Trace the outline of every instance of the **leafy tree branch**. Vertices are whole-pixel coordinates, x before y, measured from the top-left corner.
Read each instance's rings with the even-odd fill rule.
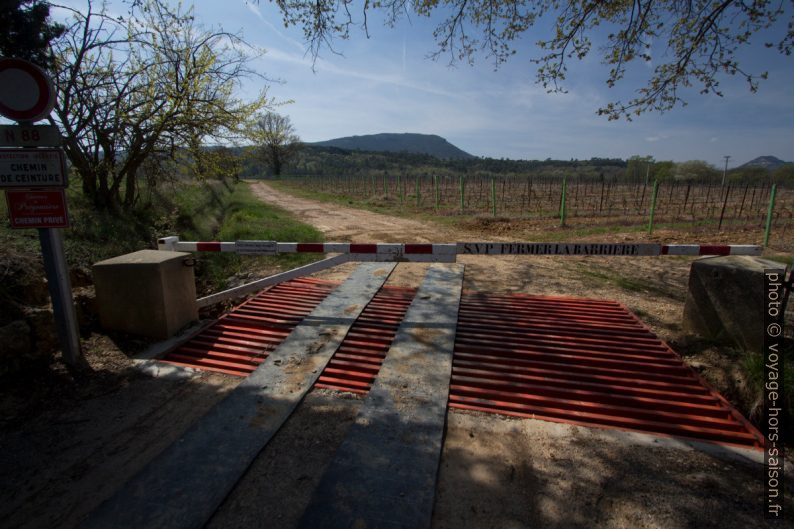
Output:
[[[608,72],[606,84],[610,87],[623,80],[629,67],[641,62],[654,66],[644,85],[637,87],[633,99],[612,101],[596,111],[610,119],[628,119],[648,111],[664,112],[686,103],[681,94],[683,88],[698,86],[701,92],[721,95],[720,82],[724,75],[741,76],[753,93],[767,72],[751,72],[739,64],[738,54],[758,32],[772,28],[778,32],[776,39],[764,45],[790,56],[794,39],[794,2],[783,0],[608,0],[415,0],[366,0],[359,5],[350,0],[275,0],[286,25],[301,27],[315,59],[324,47],[331,47],[334,38],[349,39],[351,27],[360,23],[367,34],[368,12],[377,11],[383,13],[388,26],[412,14],[422,17],[441,16],[433,34],[437,45],[430,57],[449,55],[450,62],[473,62],[479,54],[484,54],[498,67],[513,56],[526,38],[534,38],[541,54],[531,59],[537,68],[537,81],[550,92],[564,92],[567,68],[571,60],[582,60],[594,52],[593,41],[606,41],[596,49]],[[361,22],[353,16],[352,5],[360,6]]]

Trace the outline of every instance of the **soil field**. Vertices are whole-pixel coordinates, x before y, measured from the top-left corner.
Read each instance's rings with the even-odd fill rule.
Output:
[[[780,527],[764,518],[762,467],[737,453],[634,434],[455,410],[449,412],[432,525],[436,528],[612,527],[617,528]],[[188,378],[151,378],[136,371],[126,353],[144,346],[96,335],[84,342],[94,374],[77,380],[65,370],[35,384],[23,380],[4,395],[0,429],[0,527],[71,528],[234,387],[239,379],[218,375],[198,374]],[[462,256],[459,261],[466,265],[464,289],[611,298],[624,303],[729,397],[741,395],[743,383],[725,360],[725,350],[687,337],[679,329],[691,258],[507,257]],[[209,523],[209,527],[293,527],[361,404],[361,398],[328,390],[313,390],[253,464]],[[282,206],[323,232],[327,241],[386,242],[452,242],[466,240],[531,240],[537,228],[518,222],[475,218],[463,225],[437,225],[297,198],[258,181],[252,188],[262,200]],[[592,241],[743,242],[740,232],[703,241],[697,234],[658,230],[652,237],[623,233],[579,238]],[[399,264],[388,283],[417,287],[427,266],[419,264]],[[325,278],[343,279],[355,264],[322,273]],[[794,512],[789,493],[784,501],[787,514]],[[790,473],[785,480],[789,491],[793,483]]]

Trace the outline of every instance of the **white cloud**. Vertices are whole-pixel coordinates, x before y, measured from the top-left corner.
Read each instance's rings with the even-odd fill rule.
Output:
[[[401,75],[385,73],[376,71],[367,71],[345,68],[323,59],[319,58],[313,63],[311,59],[305,55],[300,55],[273,48],[267,50],[266,58],[298,65],[310,69],[313,65],[317,73],[314,76],[329,74],[374,82],[380,84],[392,85],[398,87],[411,89],[434,95],[455,98],[459,98],[460,94],[440,88],[431,84],[420,82],[416,82]]]
[[[305,53],[306,47],[298,41],[286,35],[281,31],[264,16],[258,6],[250,2],[246,2],[246,6],[263,24],[284,41],[290,44],[294,48]]]

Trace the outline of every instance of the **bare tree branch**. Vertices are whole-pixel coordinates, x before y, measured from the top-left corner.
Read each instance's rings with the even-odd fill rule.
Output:
[[[85,11],[72,10],[73,19],[63,37],[53,44],[56,68],[55,81],[58,98],[52,123],[59,125],[66,139],[65,152],[82,179],[84,192],[100,207],[130,207],[135,203],[140,169],[145,165],[151,170],[181,154],[204,141],[225,142],[245,139],[247,120],[269,104],[264,92],[252,102],[244,102],[233,96],[242,77],[260,76],[247,65],[255,53],[239,35],[200,27],[195,23],[192,12],[170,7],[158,0],[134,1],[127,19],[113,19],[89,0]],[[194,152],[191,159],[196,160],[203,154]]]

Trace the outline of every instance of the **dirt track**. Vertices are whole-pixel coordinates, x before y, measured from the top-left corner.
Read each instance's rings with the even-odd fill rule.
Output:
[[[691,258],[669,257],[620,258],[596,257],[460,256],[458,261],[466,265],[464,288],[478,291],[515,292],[543,295],[561,295],[616,299],[644,317],[645,321],[663,338],[671,339],[679,329]],[[264,201],[284,208],[321,230],[329,241],[372,242],[415,242],[508,241],[517,239],[505,235],[493,236],[487,228],[479,230],[454,230],[442,226],[299,198],[277,190],[262,181],[251,183],[252,191]],[[419,285],[427,264],[399,264],[389,283],[413,286]],[[351,264],[319,275],[336,279],[344,278],[355,265]],[[637,290],[616,289],[617,278],[628,278],[638,285]],[[620,236],[615,242],[629,242],[627,236]],[[602,236],[579,240],[602,241]],[[649,241],[641,236],[630,240]],[[653,241],[663,236],[662,232]]]
[[[763,517],[763,485],[760,466],[707,451],[671,446],[668,441],[561,424],[452,410],[449,414],[432,524],[433,528],[511,529],[545,527],[681,528],[698,527],[742,528],[767,526]],[[90,359],[99,379],[109,378],[110,392],[97,385],[87,396],[65,395],[63,406],[48,410],[31,420],[0,422],[0,527],[75,527],[79,520],[185,430],[240,380],[220,375],[200,375],[186,381],[149,378],[129,369],[129,360],[118,352]],[[208,527],[293,527],[318,480],[360,406],[360,398],[321,389],[310,393],[292,417],[260,455],[210,522]],[[687,259],[642,258],[622,261],[593,258],[555,258],[464,257],[466,266],[466,287],[471,289],[601,297],[622,301],[665,337],[676,337],[689,263]],[[259,183],[253,187],[262,199],[280,205],[323,230],[328,240],[446,242],[492,238],[479,232],[441,229],[418,222],[293,198]],[[401,264],[389,282],[418,285],[425,266]],[[646,291],[621,288],[611,279],[619,273],[649,287]],[[327,272],[325,276],[344,278],[345,269]],[[794,503],[787,499],[787,515],[794,513]]]

